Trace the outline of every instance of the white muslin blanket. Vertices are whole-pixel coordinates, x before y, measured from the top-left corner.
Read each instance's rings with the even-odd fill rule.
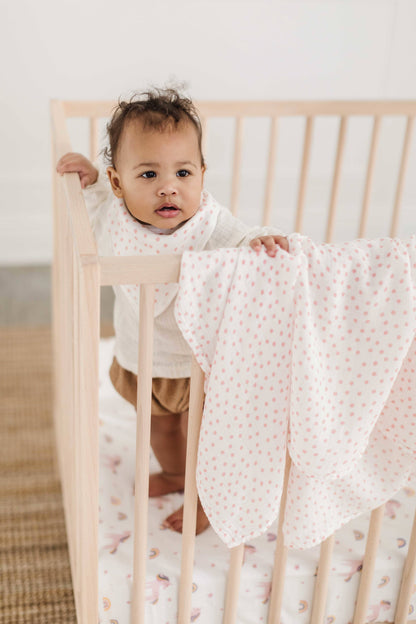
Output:
[[[197,482],[200,499],[214,530],[230,548],[262,534],[279,515],[287,448],[292,460],[284,525],[285,544],[290,548],[308,548],[319,543],[352,518],[381,504],[416,476],[416,236],[404,242],[396,239],[360,240],[341,244],[319,245],[296,233],[289,237],[290,253],[279,250],[275,259],[247,248],[184,253],[175,314],[179,326],[206,375],[206,396],[198,456]]]

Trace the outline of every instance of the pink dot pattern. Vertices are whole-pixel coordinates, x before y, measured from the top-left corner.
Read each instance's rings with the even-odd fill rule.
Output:
[[[309,548],[319,543],[352,518],[381,504],[416,475],[416,305],[415,286],[416,264],[416,236],[404,242],[396,239],[361,240],[335,245],[318,245],[298,234],[289,236],[290,254],[280,250],[274,259],[246,248],[184,254],[175,312],[177,322],[206,376],[206,398],[200,436],[197,475],[198,494],[213,527],[227,546],[233,547],[263,533],[277,517],[280,507],[287,449],[292,459],[284,524],[285,544],[290,548]]]
[[[156,231],[134,219],[128,211],[122,199],[114,197],[107,218],[107,229],[110,236],[113,253],[117,256],[129,256],[152,255],[181,254],[186,250],[195,251],[203,249],[214,230],[217,222],[220,206],[210,194],[204,190],[201,195],[201,202],[197,213],[181,227],[168,235]],[[159,284],[155,289],[155,316],[161,314],[172,302],[178,291],[178,284],[174,283]],[[138,308],[140,288],[138,284],[122,286],[122,289],[134,306]]]

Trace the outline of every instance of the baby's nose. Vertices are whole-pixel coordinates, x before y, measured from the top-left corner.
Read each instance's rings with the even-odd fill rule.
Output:
[[[172,181],[165,181],[167,182],[162,183],[160,187],[158,192],[159,196],[164,196],[175,195],[177,192],[176,186],[174,182]]]

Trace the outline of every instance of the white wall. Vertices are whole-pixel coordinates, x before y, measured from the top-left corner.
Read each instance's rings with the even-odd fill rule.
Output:
[[[194,99],[267,99],[416,98],[416,2],[411,0],[166,0],[109,2],[105,0],[18,0],[3,5],[0,36],[1,67],[0,72],[0,133],[2,149],[0,156],[0,264],[49,263],[51,256],[51,227],[49,98],[116,98],[152,84],[160,85],[173,78],[186,81]],[[406,216],[406,227],[416,228],[413,218],[414,196],[410,188]],[[416,169],[413,151],[411,161],[413,176]],[[212,176],[216,175],[213,163]]]

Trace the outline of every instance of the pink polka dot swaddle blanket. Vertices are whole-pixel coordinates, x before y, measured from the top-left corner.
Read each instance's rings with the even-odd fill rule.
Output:
[[[379,505],[415,477],[416,469],[416,281],[416,236],[404,242],[396,239],[361,240],[334,245],[318,245],[296,233],[289,237],[290,253],[279,250],[275,259],[247,248],[184,253],[175,312],[178,325],[206,375],[205,388],[206,395],[198,455],[197,482],[200,499],[215,531],[230,548],[262,534],[279,515],[287,448],[292,459],[284,524],[285,544],[290,548],[308,548],[319,543],[352,518]]]

